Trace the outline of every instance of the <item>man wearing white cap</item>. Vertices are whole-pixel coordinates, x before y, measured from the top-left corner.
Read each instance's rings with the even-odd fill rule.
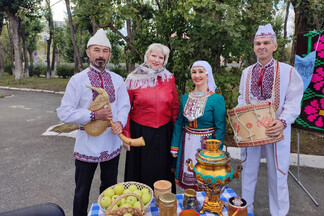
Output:
[[[121,150],[121,141],[117,135],[122,132],[122,128],[127,122],[128,113],[130,109],[129,97],[127,91],[123,78],[115,73],[107,70],[106,66],[111,56],[111,45],[103,29],[99,29],[96,33],[88,42],[86,52],[90,60],[90,66],[81,72],[72,76],[66,88],[66,90],[61,102],[61,106],[57,110],[57,114],[62,122],[78,124],[79,128],[74,149],[75,167],[75,181],[76,185],[74,197],[73,216],[86,216],[88,207],[90,188],[97,165],[100,164],[101,173],[100,177],[101,181],[100,189],[100,193],[110,186],[116,184],[117,180],[119,157]],[[98,95],[98,93],[86,87],[86,85],[103,88],[108,92],[111,108],[106,108],[95,111],[87,110]],[[113,126],[107,128],[103,133],[98,136],[91,136],[86,133],[83,127],[86,123],[96,120],[112,120],[114,122]]]
[[[276,36],[270,23],[264,26],[260,26],[255,36],[254,43],[254,51],[257,57],[257,63],[246,68],[242,73],[240,85],[240,94],[237,107],[253,104],[266,101],[270,101],[274,104],[277,118],[269,123],[269,127],[266,132],[267,136],[278,137],[284,134],[284,139],[276,143],[261,146],[247,147],[241,149],[241,158],[243,166],[242,179],[242,196],[248,203],[249,210],[253,212],[253,207],[255,188],[257,182],[258,172],[261,156],[265,156],[267,162],[268,174],[269,206],[271,215],[276,216],[280,216],[287,215],[289,210],[289,197],[287,179],[289,165],[290,145],[291,124],[293,123],[300,112],[300,104],[303,94],[303,82],[295,68],[287,64],[273,60],[273,54],[277,48]]]

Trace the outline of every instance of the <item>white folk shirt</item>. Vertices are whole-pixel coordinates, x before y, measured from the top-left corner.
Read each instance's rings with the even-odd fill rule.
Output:
[[[296,69],[289,65],[281,62],[279,62],[279,68],[278,72],[274,86],[274,92],[275,92],[273,100],[275,106],[277,110],[276,115],[277,118],[285,121],[287,125],[283,132],[284,134],[284,140],[279,142],[275,143],[275,155],[277,170],[285,175],[288,171],[289,165],[290,145],[291,129],[291,124],[293,123],[300,113],[301,107],[301,101],[303,94],[303,81],[300,77]],[[252,65],[244,70],[241,77],[240,88],[240,95],[238,98],[238,103],[237,107],[246,106],[249,100],[251,104],[262,102],[252,95],[251,90],[251,77],[249,77],[249,71],[250,67],[254,67],[256,65]],[[274,68],[277,65],[277,61],[275,61]],[[264,101],[270,101],[270,98]]]
[[[124,126],[126,125],[130,106],[128,93],[122,77],[113,72],[111,72],[106,69],[102,73],[90,65],[90,67],[71,77],[61,102],[61,106],[57,110],[57,114],[60,120],[65,123],[71,123],[78,124],[80,128],[87,123],[93,120],[92,111],[88,110],[89,107],[98,93],[85,86],[88,85],[95,87],[103,87],[108,93],[113,116],[113,122],[119,121]],[[79,160],[87,162],[101,162],[110,160],[119,155],[121,151],[121,141],[117,135],[112,134],[110,126],[99,136],[90,136],[83,130],[78,130],[74,150],[74,157]]]

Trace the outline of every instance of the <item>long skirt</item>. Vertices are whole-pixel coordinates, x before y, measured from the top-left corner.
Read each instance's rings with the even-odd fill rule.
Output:
[[[172,191],[175,193],[174,175],[171,171],[172,160],[173,160],[170,150],[171,143],[173,131],[173,125],[172,121],[158,128],[154,128],[141,125],[131,120],[130,129],[132,138],[138,138],[142,136],[145,141],[145,146],[141,147],[131,147],[130,151],[127,152],[126,157],[125,177],[125,181],[134,181],[138,182],[143,183],[149,186],[153,189],[153,185],[156,181],[161,180],[167,180],[171,182],[173,186]]]

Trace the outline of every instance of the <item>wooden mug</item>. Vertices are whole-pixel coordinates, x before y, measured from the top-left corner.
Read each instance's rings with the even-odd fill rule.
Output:
[[[171,193],[172,183],[170,181],[164,180],[161,180],[157,181],[153,184],[154,188],[154,203],[158,208],[159,204],[159,195],[162,194],[167,193]]]

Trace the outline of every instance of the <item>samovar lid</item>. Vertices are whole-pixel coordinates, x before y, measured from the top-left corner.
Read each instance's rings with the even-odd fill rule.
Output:
[[[198,162],[199,161],[205,163],[211,163],[209,164],[219,163],[223,163],[223,162],[227,163],[231,158],[228,152],[225,152],[221,150],[219,150],[219,147],[221,143],[222,142],[216,139],[206,139],[205,142],[206,149],[200,150],[202,151],[197,152],[195,156]]]

